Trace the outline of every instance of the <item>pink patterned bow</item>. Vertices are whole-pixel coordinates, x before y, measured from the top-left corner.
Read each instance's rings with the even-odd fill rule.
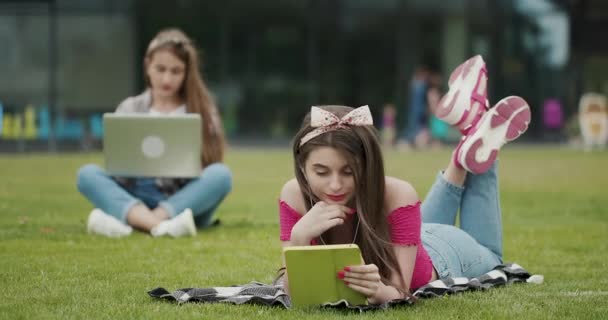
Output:
[[[341,118],[341,119],[332,113],[315,106],[311,107],[311,126],[316,128],[308,133],[301,139],[300,146],[301,146],[310,140],[324,133],[341,129],[346,128],[349,126],[360,126],[373,125],[373,119],[368,105],[365,105],[353,110]]]

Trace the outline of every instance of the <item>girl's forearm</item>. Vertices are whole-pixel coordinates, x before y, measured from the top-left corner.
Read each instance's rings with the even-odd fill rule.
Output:
[[[300,229],[298,229],[296,224],[292,230],[291,234],[290,245],[295,246],[305,246],[310,245],[311,239],[304,234],[304,232],[300,232]]]

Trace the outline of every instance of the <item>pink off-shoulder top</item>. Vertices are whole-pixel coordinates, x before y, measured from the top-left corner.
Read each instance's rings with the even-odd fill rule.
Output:
[[[426,284],[431,280],[433,267],[432,262],[421,242],[421,225],[420,202],[415,204],[397,208],[387,216],[387,221],[390,226],[391,240],[393,244],[410,246],[414,245],[418,246],[415,264],[410,287],[412,291]],[[303,216],[285,202],[280,200],[279,205],[280,231],[280,241],[289,241],[291,238],[291,232],[293,227]]]

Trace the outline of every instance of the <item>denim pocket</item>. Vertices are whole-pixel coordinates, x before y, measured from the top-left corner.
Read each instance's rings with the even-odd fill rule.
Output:
[[[440,279],[442,278],[451,277],[452,275],[448,266],[448,264],[444,258],[432,245],[427,242],[423,242],[423,245],[429,256],[431,260],[433,266],[437,273],[437,277]]]

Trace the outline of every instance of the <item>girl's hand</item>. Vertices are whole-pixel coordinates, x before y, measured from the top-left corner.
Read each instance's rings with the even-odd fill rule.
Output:
[[[343,205],[328,204],[322,201],[318,201],[294,226],[291,235],[291,241],[293,245],[309,245],[312,239],[317,238],[326,231],[338,225],[343,224],[347,214],[351,214],[355,211]]]
[[[345,267],[343,271],[338,272],[338,278],[342,279],[346,284],[347,286],[356,291],[361,293],[367,297],[369,302],[375,304],[384,302],[380,297],[384,287],[387,287],[381,280],[378,267],[374,264],[367,264],[369,265],[349,266]]]

